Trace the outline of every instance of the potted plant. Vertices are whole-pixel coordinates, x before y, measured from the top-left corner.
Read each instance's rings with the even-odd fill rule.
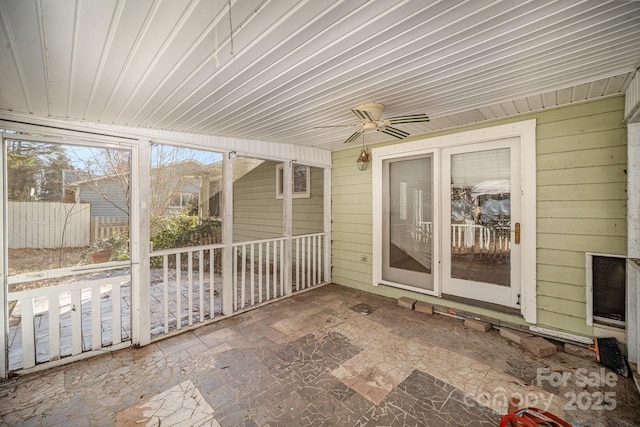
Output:
[[[118,261],[129,260],[129,236],[128,231],[116,233],[107,238],[98,239],[91,243],[83,252],[83,257],[87,260],[91,254],[91,260],[95,263],[107,262],[111,260]]]
[[[86,253],[90,254],[92,259],[93,263],[97,263],[108,262],[111,258],[113,249],[113,245],[109,237],[104,239],[99,239],[95,241],[87,248]]]

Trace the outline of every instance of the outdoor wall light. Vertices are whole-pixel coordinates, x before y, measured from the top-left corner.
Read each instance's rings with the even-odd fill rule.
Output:
[[[233,159],[237,157],[237,155],[236,151],[232,151],[228,153],[228,157],[229,159]]]

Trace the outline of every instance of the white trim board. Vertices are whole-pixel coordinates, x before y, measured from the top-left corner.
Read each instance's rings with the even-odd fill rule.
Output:
[[[526,321],[533,324],[537,323],[537,302],[536,285],[537,281],[536,256],[536,119],[518,122],[407,142],[372,149],[372,183],[373,243],[373,263],[374,267],[373,274],[373,286],[384,283],[381,279],[382,216],[381,205],[382,160],[390,158],[408,156],[433,151],[439,156],[439,151],[443,148],[515,137],[520,138],[521,148],[521,177],[520,190],[523,197],[521,207],[522,211],[521,234],[522,249],[520,278],[521,282],[521,313]],[[424,293],[441,296],[440,280],[437,281],[433,292],[421,290]],[[441,207],[437,207],[434,214],[439,216]],[[441,260],[439,250],[437,259],[436,266]],[[435,182],[434,187],[439,188],[441,182]],[[436,241],[440,236],[433,236]],[[436,180],[441,178],[436,175]]]
[[[39,118],[32,116],[3,111],[0,114],[0,126],[14,130],[34,131],[34,127],[49,127],[46,133],[54,135],[61,134],[68,136],[71,131],[95,134],[103,133],[107,136],[148,140],[152,142],[186,146],[190,148],[197,148],[205,150],[226,152],[235,151],[238,156],[254,157],[268,160],[291,160],[306,165],[322,167],[331,167],[332,157],[331,151],[318,148],[297,145],[219,136],[136,127],[115,125],[103,123],[79,122],[75,121],[49,118]]]

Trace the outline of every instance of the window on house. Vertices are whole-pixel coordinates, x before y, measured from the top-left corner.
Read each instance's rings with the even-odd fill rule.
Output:
[[[309,166],[293,164],[293,198],[310,198],[310,170]],[[284,180],[283,165],[279,163],[276,167],[276,198],[279,199],[283,198],[283,182]]]
[[[180,194],[174,195],[171,201],[171,208],[190,208],[197,207],[198,203],[198,195],[191,193],[186,193],[184,194]]]

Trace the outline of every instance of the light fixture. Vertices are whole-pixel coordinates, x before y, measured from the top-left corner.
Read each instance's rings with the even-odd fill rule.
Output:
[[[369,162],[369,154],[366,152],[364,144],[364,133],[363,131],[362,136],[363,144],[362,149],[358,158],[357,159],[357,164],[358,168],[360,171],[364,171],[367,169]]]
[[[228,158],[231,159],[235,159],[237,156],[237,152],[235,151],[230,151],[228,154]]]

